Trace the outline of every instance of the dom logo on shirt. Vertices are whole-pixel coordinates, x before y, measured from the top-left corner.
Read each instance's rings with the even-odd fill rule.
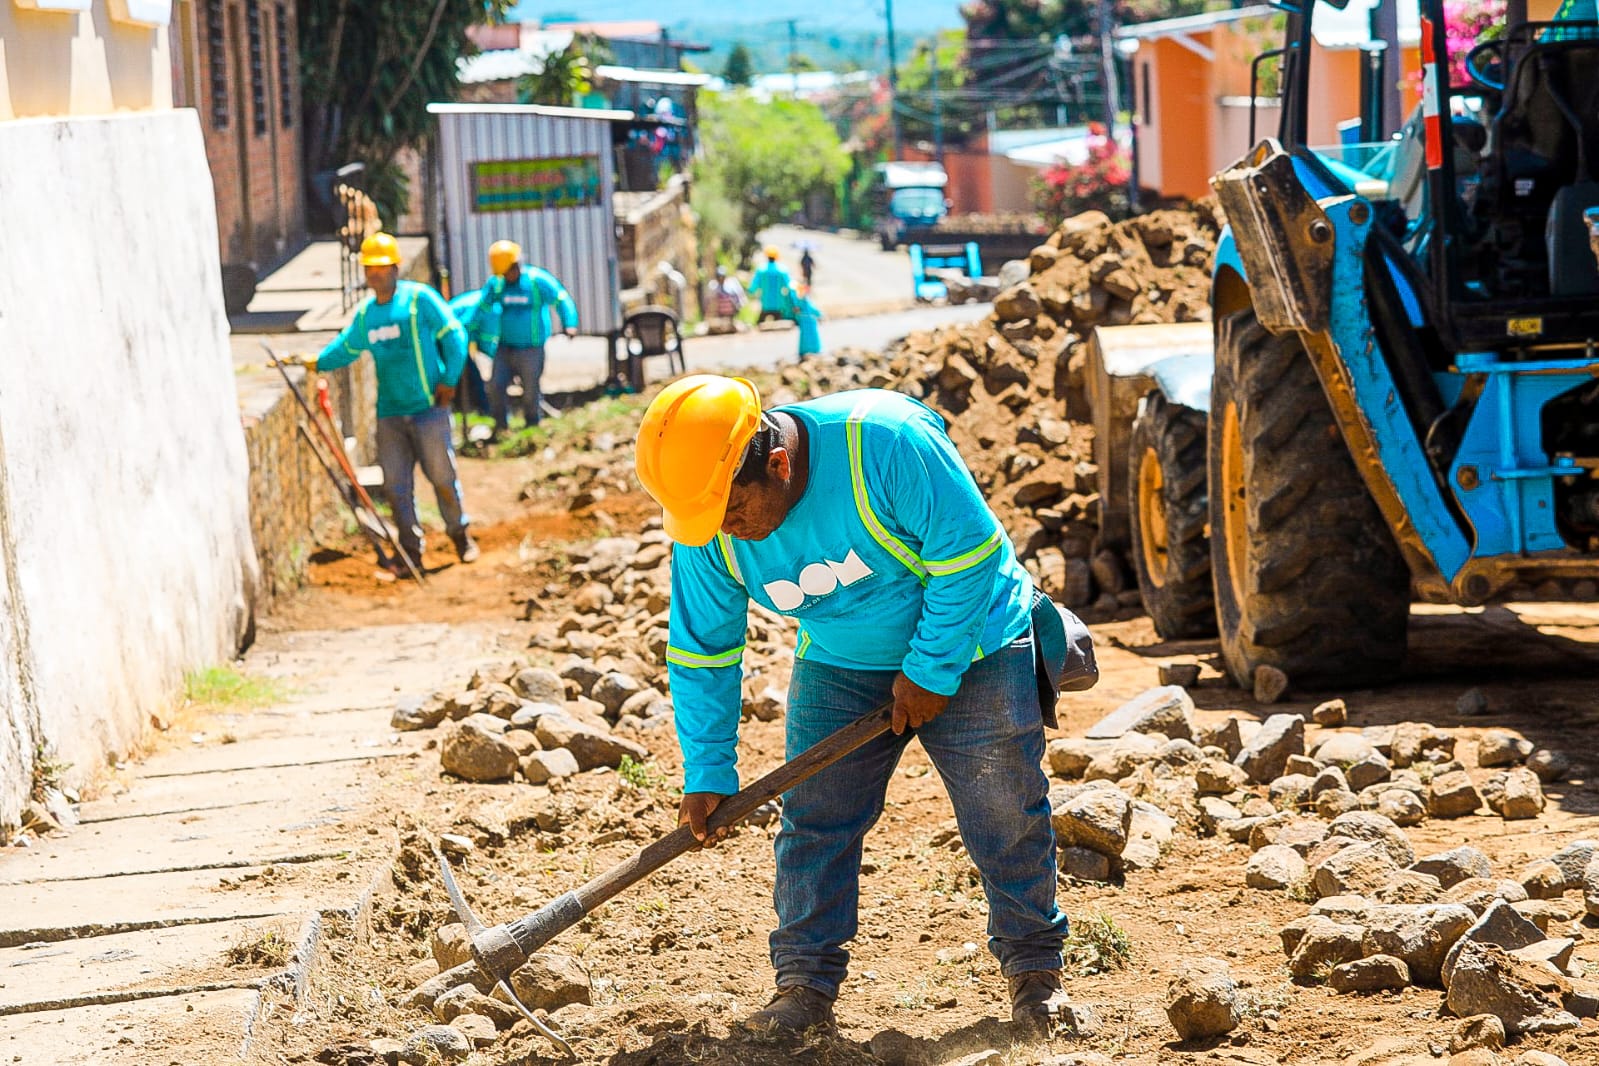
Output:
[[[794,610],[803,604],[807,598],[828,596],[840,587],[846,587],[874,574],[852,548],[842,562],[827,560],[806,565],[799,573],[796,581],[778,580],[767,583],[762,587],[775,607],[782,611]]]
[[[391,323],[386,325],[374,328],[368,330],[368,340],[371,345],[386,340],[398,340],[401,335],[401,330],[398,324]]]

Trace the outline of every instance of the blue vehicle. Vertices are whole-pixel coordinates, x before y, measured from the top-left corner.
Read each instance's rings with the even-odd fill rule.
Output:
[[[1213,267],[1211,350],[1183,353],[1177,345],[1131,361],[1102,357],[1101,383],[1120,377],[1148,384],[1127,431],[1119,485],[1140,592],[1160,634],[1169,638],[1219,634],[1227,671],[1242,686],[1265,664],[1305,687],[1379,683],[1401,670],[1412,600],[1475,606],[1551,580],[1589,600],[1599,577],[1599,70],[1599,30],[1591,0],[1568,0],[1551,21],[1517,19],[1465,56],[1468,84],[1450,84],[1443,0],[1421,0],[1424,107],[1358,169],[1306,145],[1313,8],[1286,4],[1280,131],[1212,180],[1228,219]]]
[[[908,230],[932,228],[947,215],[948,207],[945,191],[949,178],[941,164],[926,162],[887,162],[875,165],[870,194],[878,237],[884,250],[891,251],[905,241]]]

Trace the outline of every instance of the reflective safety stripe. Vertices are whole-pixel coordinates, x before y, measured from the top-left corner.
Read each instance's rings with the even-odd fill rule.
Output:
[[[995,552],[1000,546],[1003,533],[997,529],[987,541],[965,553],[948,560],[939,561],[927,560],[924,564],[929,576],[940,577],[956,574],[980,564]]]
[[[745,646],[741,645],[728,651],[714,655],[706,655],[687,651],[679,648],[668,646],[665,657],[666,663],[686,668],[713,668],[735,666],[741,662]]]
[[[976,662],[984,658],[984,653],[979,642],[976,647],[972,662]]]
[[[458,327],[458,323],[450,323],[440,328],[435,334],[433,339],[437,340],[442,339],[445,335]]]
[[[803,659],[805,654],[811,643],[810,634],[801,628],[795,655],[796,659]]]
[[[715,541],[731,577],[742,586],[744,582],[731,547],[730,539],[726,534],[718,532],[715,537]]]
[[[862,451],[862,437],[861,422],[878,398],[874,395],[862,401],[849,416],[846,428],[853,494],[858,514],[867,531],[878,544],[907,568],[925,585],[928,577],[928,569],[910,548],[891,534],[871,509],[866,487]]]
[[[410,298],[410,325],[416,364],[423,395],[431,402],[432,394],[425,367],[418,327],[418,300],[413,292]]]

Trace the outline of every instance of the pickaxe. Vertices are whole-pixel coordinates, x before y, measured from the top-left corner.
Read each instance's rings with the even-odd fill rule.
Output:
[[[533,1024],[568,1056],[574,1055],[568,1043],[522,1003],[516,994],[510,976],[545,944],[620,893],[700,844],[688,826],[681,826],[614,867],[518,920],[486,928],[467,904],[442,853],[434,849],[453,908],[468,934],[474,962],[461,964],[453,971],[461,984],[469,982],[474,968],[500,988]],[[890,702],[839,730],[722,802],[707,820],[708,833],[739,824],[762,806],[888,730],[894,705]]]

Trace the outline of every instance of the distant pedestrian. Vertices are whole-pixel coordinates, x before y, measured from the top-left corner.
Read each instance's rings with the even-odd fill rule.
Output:
[[[731,332],[735,327],[735,321],[745,302],[745,291],[736,279],[730,277],[726,268],[719,265],[716,269],[714,278],[708,286],[704,309],[704,314],[714,332]]]
[[[545,345],[550,331],[549,314],[552,310],[559,315],[564,335],[573,336],[579,321],[575,302],[561,282],[545,270],[521,263],[521,247],[508,239],[493,243],[488,254],[493,276],[483,288],[483,296],[468,329],[476,329],[494,313],[499,315],[498,335],[486,338],[495,363],[489,402],[498,433],[509,429],[509,389],[514,379],[521,378],[523,415],[527,426],[538,426],[542,413],[540,384],[545,358]]]
[[[451,435],[450,407],[467,357],[467,334],[439,293],[427,285],[399,279],[400,253],[395,237],[379,231],[362,241],[360,259],[371,294],[359,305],[351,322],[319,353],[310,370],[333,370],[370,353],[377,376],[377,451],[402,550],[419,571],[422,567],[422,535],[415,506],[414,475],[418,463],[433,487],[447,531],[462,562],[471,563],[480,556],[463,506]],[[398,578],[410,576],[402,560],[394,563],[391,570]]]
[[[818,354],[823,350],[818,323],[825,317],[810,298],[808,286],[801,289],[795,300],[795,319],[798,326],[799,342],[798,353],[801,357],[811,354]]]
[[[815,260],[809,247],[805,247],[802,252],[800,263],[803,285],[808,289],[813,285],[814,281]]]
[[[791,277],[779,263],[780,251],[774,246],[767,246],[764,251],[767,262],[753,273],[747,291],[750,295],[759,297],[761,307],[758,322],[763,322],[773,319],[793,320],[794,285]]]

